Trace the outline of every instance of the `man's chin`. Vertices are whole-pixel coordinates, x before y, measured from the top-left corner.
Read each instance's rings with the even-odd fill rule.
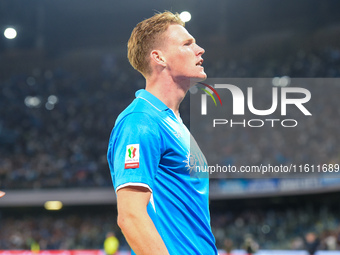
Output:
[[[180,79],[177,80],[182,82],[179,82],[186,85],[184,86],[188,89],[192,87],[198,83],[203,81],[207,79],[207,75],[203,72],[196,76],[188,77],[183,77]]]
[[[201,82],[207,79],[207,75],[204,73],[200,74],[199,76],[190,78],[190,82],[193,86],[194,85],[199,82]]]

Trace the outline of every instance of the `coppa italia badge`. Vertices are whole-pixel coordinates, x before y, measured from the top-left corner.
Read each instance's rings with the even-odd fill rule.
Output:
[[[125,160],[125,169],[134,168],[139,168],[139,144],[129,144],[131,145],[127,145],[126,149]]]

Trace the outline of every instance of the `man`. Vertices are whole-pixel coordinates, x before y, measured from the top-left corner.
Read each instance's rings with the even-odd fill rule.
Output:
[[[195,165],[202,165],[206,164],[204,157],[179,116],[179,106],[190,87],[199,81],[206,79],[206,75],[202,66],[204,50],[196,44],[195,39],[188,33],[178,15],[170,12],[158,13],[136,25],[128,42],[128,57],[131,65],[146,78],[146,89],[137,91],[136,98],[118,117],[111,135],[108,150],[108,160],[114,187],[117,194],[118,224],[132,249],[132,254],[143,255],[162,255],[166,254],[177,255],[212,255],[217,254],[214,237],[211,231],[208,203],[209,178],[197,178],[194,173]]]

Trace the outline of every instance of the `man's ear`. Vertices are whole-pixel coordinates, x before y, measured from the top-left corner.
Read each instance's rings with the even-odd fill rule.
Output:
[[[152,52],[151,50],[150,56],[152,61],[154,61],[154,63],[162,66],[165,67],[166,65],[165,57],[163,56],[161,51],[159,50],[153,50]]]

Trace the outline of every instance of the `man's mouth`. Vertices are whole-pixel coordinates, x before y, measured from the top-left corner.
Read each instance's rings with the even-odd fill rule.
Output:
[[[196,63],[196,66],[201,66],[203,63],[203,59],[202,59]]]

